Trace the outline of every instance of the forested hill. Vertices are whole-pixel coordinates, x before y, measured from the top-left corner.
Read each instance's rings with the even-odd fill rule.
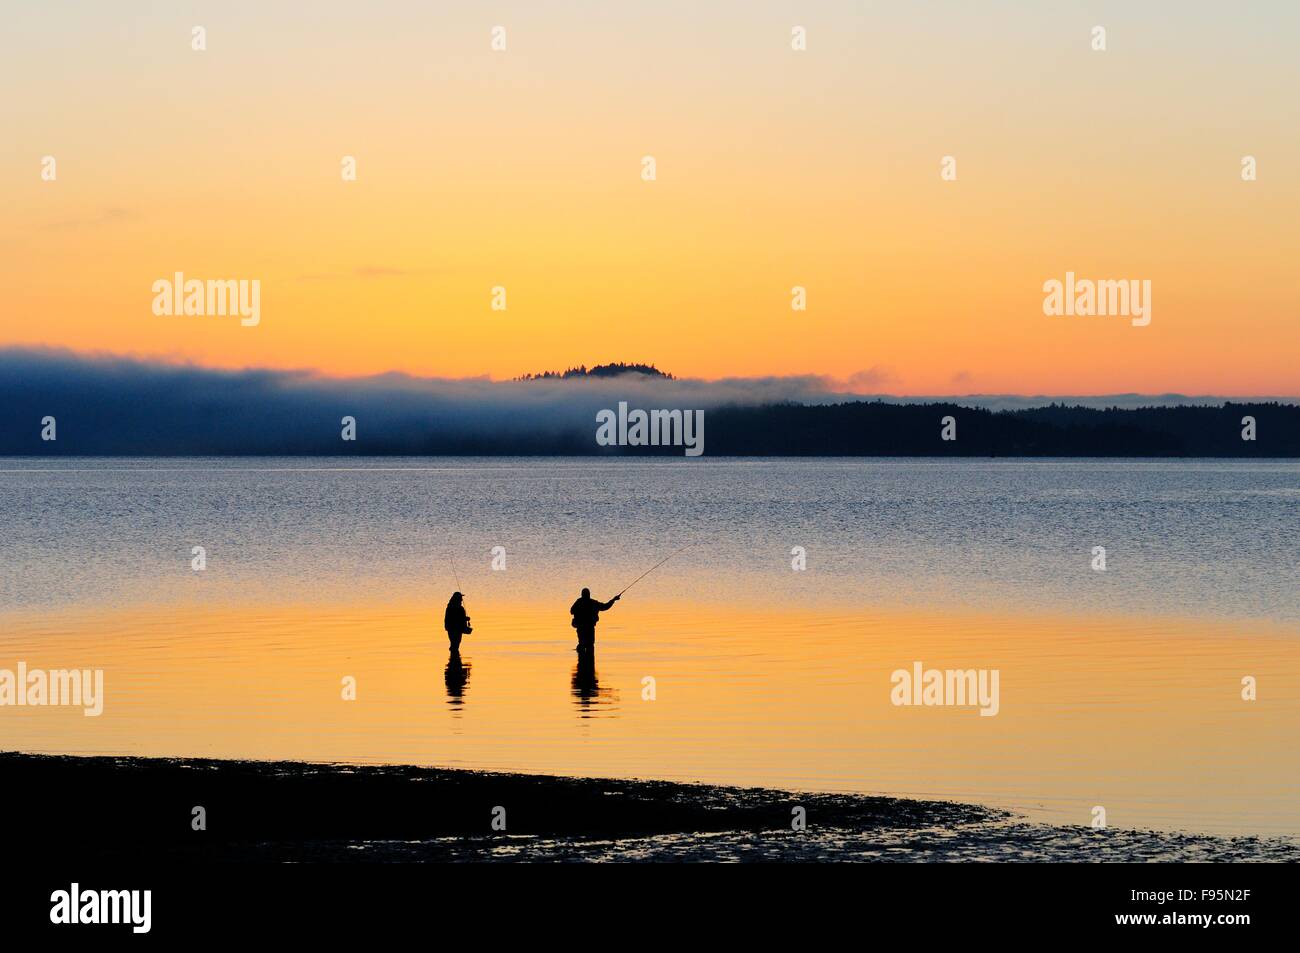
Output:
[[[569,368],[562,372],[550,371],[523,375],[513,379],[517,381],[552,380],[566,380],[578,378],[612,378],[627,374],[638,374],[666,380],[675,380],[673,375],[660,370],[652,364],[615,362],[606,364],[599,364],[589,368],[584,365]]]

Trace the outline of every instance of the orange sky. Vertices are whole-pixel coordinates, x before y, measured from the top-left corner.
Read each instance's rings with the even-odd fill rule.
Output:
[[[1300,15],[1284,4],[1225,21],[1202,3],[1181,7],[1178,21],[1099,2],[1086,12],[934,3],[886,13],[834,2],[804,14],[784,4],[666,4],[638,13],[579,5],[448,5],[320,3],[307,20],[252,4],[84,7],[76,17],[24,9],[5,39],[0,78],[25,90],[7,106],[0,233],[1,341],[186,359],[217,366],[309,367],[344,375],[400,369],[421,374],[499,377],[608,360],[647,361],[683,376],[818,374],[857,381],[862,392],[1299,394],[1300,196],[1300,74],[1284,37],[1300,35]],[[228,318],[155,317],[151,284],[179,270],[189,277],[260,280],[263,318],[255,329]],[[1042,284],[1071,270],[1083,277],[1151,280],[1152,324],[1134,329],[1124,317],[1045,317]],[[1108,25],[1108,51],[1088,48],[1093,23]],[[791,24],[808,27],[808,51],[790,50]],[[1258,156],[1259,181],[1242,182],[1240,160]],[[791,286],[808,288],[808,311],[790,310]],[[488,48],[493,24],[507,26],[507,51]],[[641,182],[640,158],[655,155],[659,180]],[[957,182],[939,179],[942,156],[957,157]],[[508,311],[490,310],[492,286],[506,286]],[[341,180],[342,156],[357,157],[358,181]],[[190,49],[190,28],[206,26],[207,50]],[[44,155],[57,158],[57,181],[41,181]]]

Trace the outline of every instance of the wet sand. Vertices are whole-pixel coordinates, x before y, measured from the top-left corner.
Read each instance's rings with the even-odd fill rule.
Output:
[[[746,861],[1300,861],[1300,845],[1288,839],[1199,835],[1035,824],[1006,812],[962,803],[644,781],[586,779],[410,767],[239,761],[52,756],[0,752],[0,776],[11,816],[23,821],[10,838],[35,850],[62,847],[87,860],[138,861]],[[791,829],[796,806],[806,810],[807,830]],[[206,831],[192,829],[195,806],[206,810]],[[496,808],[504,808],[505,830],[492,829]]]

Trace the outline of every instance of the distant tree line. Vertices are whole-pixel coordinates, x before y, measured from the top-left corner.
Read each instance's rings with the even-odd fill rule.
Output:
[[[174,388],[152,380],[125,390],[110,380],[103,388],[12,387],[0,394],[0,455],[76,456],[457,455],[684,455],[683,446],[602,446],[597,443],[598,411],[609,395],[587,395],[585,403],[560,402],[538,406],[438,406],[400,389],[376,391],[257,389],[257,376],[243,375],[239,387]],[[717,406],[703,410],[704,456],[1171,457],[1300,458],[1300,406],[1283,403],[1228,402],[1221,405],[1099,409],[1055,404],[1038,408],[994,411],[944,402],[906,404],[875,400],[812,405],[792,403]]]
[[[1300,406],[1276,403],[1227,403],[1223,405],[1099,409],[1059,404],[1029,409],[993,411],[947,403],[903,404],[876,401],[818,405],[792,404],[719,408],[706,414],[706,455],[957,456],[1300,457]]]

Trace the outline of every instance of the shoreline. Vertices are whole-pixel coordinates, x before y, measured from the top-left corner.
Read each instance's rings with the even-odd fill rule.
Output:
[[[972,861],[1140,862],[1221,861],[1300,862],[1300,844],[1288,839],[1055,826],[1033,822],[999,809],[948,801],[801,792],[660,781],[575,778],[408,766],[25,754],[5,751],[0,753],[0,783],[9,794],[13,816],[24,819],[17,841],[42,850],[61,843],[87,859],[118,862],[559,861]],[[806,812],[806,830],[792,830],[796,807]],[[203,808],[206,830],[194,830],[197,807]]]

